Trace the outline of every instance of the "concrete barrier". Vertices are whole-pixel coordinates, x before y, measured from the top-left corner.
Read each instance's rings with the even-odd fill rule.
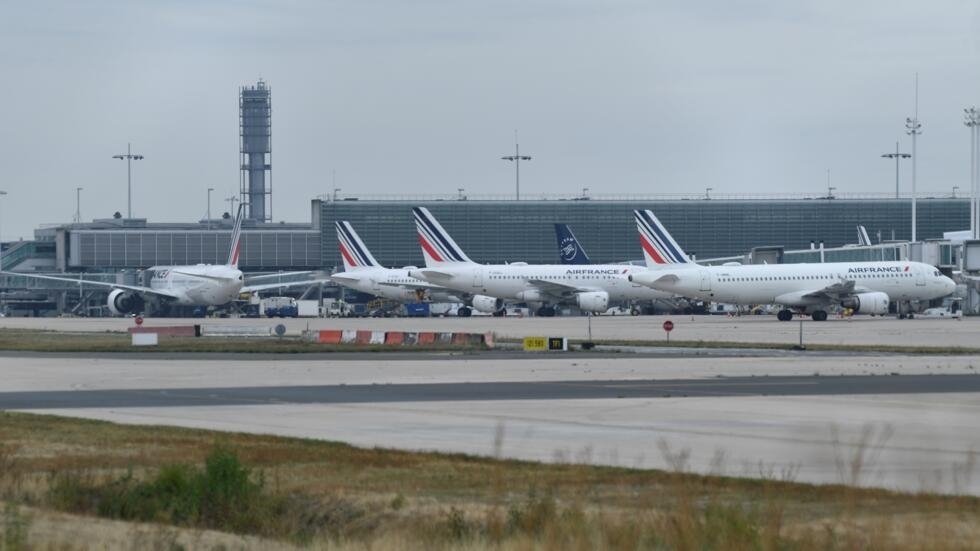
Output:
[[[218,325],[200,325],[200,336],[207,336],[230,337],[261,337],[270,336],[274,333],[271,326],[240,326]]]
[[[462,333],[406,332],[394,331],[390,332],[363,330],[320,330],[307,332],[309,336],[306,341],[324,344],[347,344],[370,345],[405,346],[440,344],[460,346],[482,346],[493,347],[493,333]]]
[[[157,326],[151,327],[143,326],[131,327],[127,330],[131,335],[135,334],[154,333],[160,336],[167,336],[192,337],[199,336],[198,326],[190,325],[188,326]]]

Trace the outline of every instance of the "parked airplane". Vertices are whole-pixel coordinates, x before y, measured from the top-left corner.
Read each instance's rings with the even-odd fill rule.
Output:
[[[890,302],[928,300],[950,295],[955,289],[955,283],[932,266],[917,262],[862,262],[799,264],[702,266],[693,263],[650,210],[634,211],[641,244],[650,271],[631,274],[631,280],[658,289],[701,300],[740,304],[777,304],[785,307],[777,313],[780,321],[790,321],[794,312],[810,314],[814,321],[826,321],[828,308],[835,304],[858,313],[887,314]]]
[[[555,223],[555,229],[561,263],[568,265],[586,265],[592,263],[585,251],[581,246],[568,225]]]
[[[628,265],[589,265],[585,266],[509,264],[497,265],[476,264],[468,257],[427,209],[418,207],[413,209],[421,247],[426,264],[425,268],[410,271],[411,276],[418,277],[437,285],[485,296],[500,308],[504,299],[539,304],[538,315],[551,316],[556,314],[555,303],[571,303],[588,312],[606,312],[611,301],[642,300],[671,298],[670,294],[652,290],[629,282],[627,275],[646,269]]]
[[[426,281],[410,277],[408,273],[414,266],[398,269],[391,269],[380,266],[348,221],[336,221],[336,226],[339,250],[346,270],[330,275],[331,279],[344,286],[363,292],[404,303],[428,301],[443,302],[463,302],[465,301],[443,287],[436,286]]]
[[[218,265],[203,264],[191,265],[153,266],[144,271],[144,277],[151,277],[149,286],[130,285],[87,280],[77,278],[12,272],[1,272],[7,275],[111,288],[106,305],[113,314],[119,315],[142,312],[144,308],[146,295],[161,301],[162,306],[169,304],[200,306],[220,306],[230,303],[242,293],[319,283],[313,280],[283,283],[279,282],[259,285],[244,285],[244,273],[238,267],[241,242],[241,231],[245,205],[241,204],[233,227],[227,263]]]

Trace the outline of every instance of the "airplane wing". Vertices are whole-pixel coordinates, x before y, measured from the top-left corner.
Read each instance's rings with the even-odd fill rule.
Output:
[[[290,282],[272,283],[256,285],[246,285],[241,288],[240,292],[242,293],[259,292],[264,290],[286,288],[291,287],[306,286],[330,282],[330,279],[315,279],[317,280],[294,281]]]
[[[403,283],[383,282],[379,282],[380,285],[394,287],[400,287],[415,290],[447,291],[453,291],[445,287],[427,283],[421,281],[418,283]]]
[[[431,277],[435,279],[439,279],[446,280],[453,278],[455,274],[448,273],[443,271],[432,269],[423,269],[418,272],[427,277]]]
[[[595,289],[576,286],[548,280],[536,279],[527,279],[526,281],[542,292],[559,297],[565,297],[583,292],[594,291]]]
[[[823,288],[800,295],[804,298],[811,298],[832,300],[836,301],[844,297],[852,295],[862,290],[856,289],[855,280],[847,280],[842,278],[841,281],[827,286]]]
[[[22,273],[18,272],[7,272],[5,271],[0,273],[11,276],[24,277],[35,279],[47,280],[65,282],[80,285],[86,285],[116,289],[121,289],[171,298],[180,298],[174,293],[169,291],[147,287],[106,282],[64,277]]]

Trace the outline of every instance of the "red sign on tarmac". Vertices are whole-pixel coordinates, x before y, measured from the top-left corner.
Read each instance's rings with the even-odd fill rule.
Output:
[[[663,330],[669,333],[674,328],[674,324],[671,320],[666,320],[663,324]]]
[[[143,317],[141,316],[136,316],[134,320],[137,326],[141,326],[143,322]]]

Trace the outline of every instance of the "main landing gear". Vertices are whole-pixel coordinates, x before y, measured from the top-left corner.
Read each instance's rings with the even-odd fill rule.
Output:
[[[540,317],[552,317],[556,316],[556,308],[552,306],[541,306],[536,310],[536,315]]]
[[[826,321],[828,315],[826,311],[822,310],[815,310],[810,313],[812,321]],[[793,311],[788,309],[782,309],[777,314],[777,319],[780,321],[791,321],[793,317]]]

